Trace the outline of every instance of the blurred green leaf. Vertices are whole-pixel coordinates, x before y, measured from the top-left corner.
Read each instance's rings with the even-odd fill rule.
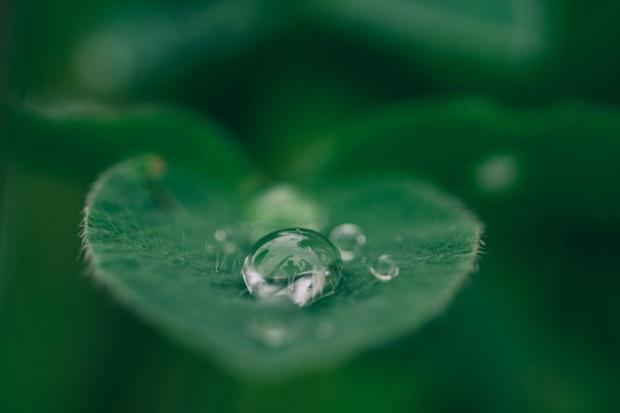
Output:
[[[405,53],[422,54],[434,61],[445,59],[447,54],[453,59],[457,58],[477,61],[478,65],[503,66],[510,70],[519,69],[537,60],[548,46],[549,36],[548,2],[530,0],[471,0],[467,1],[449,0],[436,1],[422,0],[392,0],[381,2],[370,0],[333,0],[312,3],[313,10],[321,19],[339,28],[346,28],[368,38]]]
[[[15,21],[12,59],[19,63],[10,72],[17,93],[40,97],[75,96],[126,102],[128,98],[159,92],[179,96],[189,91],[178,91],[176,83],[198,67],[210,66],[239,54],[289,22],[291,15],[283,6],[279,8],[280,13],[270,13],[270,2],[251,0],[166,2],[146,0],[137,0],[129,3],[116,0],[86,3],[73,0],[62,0],[51,5],[38,1],[33,8],[14,1],[13,17]]]
[[[620,178],[620,164],[617,160],[620,150],[620,117],[616,109],[601,106],[567,103],[539,109],[509,109],[478,99],[465,98],[453,100],[400,105],[371,113],[326,132],[304,148],[296,147],[294,142],[280,144],[289,146],[289,152],[302,154],[289,160],[289,176],[347,176],[387,170],[405,172],[436,182],[474,205],[487,218],[496,217],[499,225],[530,225],[534,219],[546,222],[550,220],[606,223],[620,221],[620,194],[609,190]],[[514,219],[505,219],[506,207],[515,212]]]
[[[253,0],[234,0],[230,1],[212,1],[191,7],[175,5],[172,9],[158,7],[139,14],[126,12],[126,16],[107,22],[89,33],[84,39],[80,38],[73,56],[73,70],[80,89],[96,95],[121,95],[138,88],[159,88],[161,83],[187,75],[191,68],[209,61],[238,53],[276,29],[290,16],[282,7],[279,14],[269,13],[269,3]]]
[[[206,352],[223,366],[245,375],[274,378],[302,372],[331,364],[418,328],[445,308],[471,272],[479,246],[481,226],[460,204],[429,187],[402,179],[380,178],[358,181],[334,182],[320,189],[320,204],[330,227],[352,221],[364,229],[371,254],[390,254],[400,268],[400,276],[387,284],[376,280],[360,260],[345,269],[346,281],[336,294],[304,309],[282,309],[262,304],[247,295],[239,269],[243,253],[209,254],[207,246],[216,230],[239,222],[239,203],[214,181],[196,179],[178,170],[164,170],[163,160],[155,157],[143,157],[127,161],[107,171],[95,185],[89,197],[84,224],[84,246],[95,278],[108,287],[115,296],[140,315],[198,349]]]
[[[75,104],[67,106],[57,105],[52,107],[16,106],[8,107],[4,128],[7,149],[14,157],[29,165],[72,175],[76,178],[89,181],[104,168],[126,157],[147,151],[156,152],[199,173],[214,173],[230,182],[235,182],[248,173],[250,163],[241,150],[223,130],[194,112],[171,107],[141,106],[119,109],[110,109],[96,105]]]

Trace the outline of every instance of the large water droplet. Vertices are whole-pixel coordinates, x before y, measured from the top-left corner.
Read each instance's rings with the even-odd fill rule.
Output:
[[[343,260],[346,261],[350,261],[359,255],[366,241],[366,237],[361,228],[356,225],[350,223],[346,223],[338,226],[331,231],[330,235],[330,239],[337,247]]]
[[[400,270],[398,266],[394,260],[391,256],[386,254],[382,254],[372,260],[369,270],[375,277],[381,281],[388,281],[398,276]]]
[[[276,299],[280,297],[286,297],[299,306],[304,306],[333,293],[341,277],[341,261],[338,251],[331,242],[319,233],[308,229],[295,228],[275,231],[258,240],[245,260],[242,272],[245,283],[249,291],[254,295],[262,299]]]

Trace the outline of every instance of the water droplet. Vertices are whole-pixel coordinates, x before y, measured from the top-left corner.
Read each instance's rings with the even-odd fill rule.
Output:
[[[238,269],[243,258],[241,251],[246,250],[247,246],[247,240],[243,237],[243,233],[238,227],[228,227],[218,229],[213,232],[212,238],[208,238],[205,242],[205,252],[215,273],[226,272],[233,272]]]
[[[516,183],[519,173],[519,166],[514,156],[508,155],[495,155],[483,161],[476,170],[475,175],[476,182],[480,190],[490,194],[504,192],[512,188]]]
[[[375,277],[381,281],[388,281],[398,276],[400,270],[396,263],[391,256],[386,254],[383,254],[372,260],[369,270]]]
[[[304,306],[333,293],[341,277],[341,261],[338,251],[331,242],[319,233],[308,229],[295,228],[275,231],[258,240],[245,260],[242,274],[248,290],[254,295],[262,299],[274,299],[286,297],[299,306]]]
[[[217,241],[222,242],[224,242],[227,238],[228,235],[227,235],[226,231],[222,229],[219,229],[214,232],[214,237]]]
[[[330,239],[338,248],[343,261],[350,261],[359,255],[366,241],[366,237],[362,230],[356,225],[350,223],[346,223],[338,226],[331,231],[330,235]]]
[[[233,229],[219,229],[214,232],[213,238],[217,241],[218,245],[218,249],[222,251],[224,255],[228,255],[235,254],[240,248],[240,244],[243,244],[243,240],[237,230]]]

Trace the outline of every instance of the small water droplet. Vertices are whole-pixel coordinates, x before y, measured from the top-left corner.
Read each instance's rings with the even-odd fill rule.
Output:
[[[375,277],[381,281],[387,281],[391,280],[399,275],[400,270],[396,263],[391,256],[386,254],[383,254],[372,260],[369,270]]]
[[[341,260],[337,250],[331,242],[319,233],[308,229],[295,228],[276,231],[258,240],[245,260],[242,273],[246,285],[250,293],[262,299],[268,299],[272,300],[285,297],[301,307],[333,293],[341,277]]]
[[[206,254],[210,257],[214,264],[214,271],[217,273],[234,271],[237,267],[237,261],[242,260],[242,256],[239,256],[241,251],[245,249],[247,245],[247,240],[243,237],[243,233],[238,227],[228,227],[215,230],[213,234],[214,243],[210,244],[208,239],[206,242]]]
[[[330,239],[338,248],[343,261],[351,261],[359,255],[366,241],[366,237],[361,228],[356,225],[350,223],[346,223],[338,226],[333,229],[330,234]]]
[[[228,235],[226,231],[222,229],[219,229],[214,232],[214,237],[217,241],[222,242],[223,242],[227,239]]]

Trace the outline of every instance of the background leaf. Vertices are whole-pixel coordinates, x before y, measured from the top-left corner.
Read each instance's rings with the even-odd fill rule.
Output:
[[[238,182],[250,170],[250,162],[241,149],[222,128],[193,111],[163,106],[145,105],[114,109],[102,106],[76,103],[72,105],[36,106],[7,106],[6,123],[1,127],[7,132],[6,146],[13,156],[24,163],[66,174],[71,173],[77,178],[83,177],[88,181],[106,167],[126,157],[147,151],[157,152],[197,173],[216,173],[220,179],[232,183]]]
[[[277,310],[261,304],[246,294],[239,271],[244,248],[237,254],[209,254],[206,248],[215,230],[239,223],[240,215],[232,194],[226,192],[216,182],[196,179],[176,170],[164,171],[160,158],[144,157],[122,163],[104,174],[89,197],[84,224],[84,245],[95,277],[134,310],[199,349],[208,351],[220,363],[241,373],[265,376],[280,376],[322,366],[348,357],[365,348],[382,343],[412,330],[439,313],[449,302],[473,268],[480,241],[480,224],[458,204],[424,185],[391,178],[335,183],[320,188],[316,193],[328,221],[326,229],[345,222],[354,222],[365,230],[370,253],[391,254],[400,267],[400,276],[385,285],[374,279],[361,261],[346,268],[346,281],[338,293],[303,310]]]
[[[288,175],[302,177],[314,175],[331,176],[354,176],[369,171],[398,171],[433,180],[475,206],[486,217],[499,218],[497,225],[528,224],[536,220],[560,220],[571,223],[577,216],[581,220],[606,224],[620,221],[620,196],[602,183],[611,183],[620,178],[620,164],[616,161],[620,149],[620,123],[617,110],[609,107],[566,102],[549,107],[536,109],[509,109],[483,99],[460,98],[450,100],[398,105],[357,118],[326,131],[306,147],[300,142],[289,142],[288,152],[303,154],[288,163]],[[503,219],[506,208],[516,208],[514,212],[528,218],[524,221]]]

